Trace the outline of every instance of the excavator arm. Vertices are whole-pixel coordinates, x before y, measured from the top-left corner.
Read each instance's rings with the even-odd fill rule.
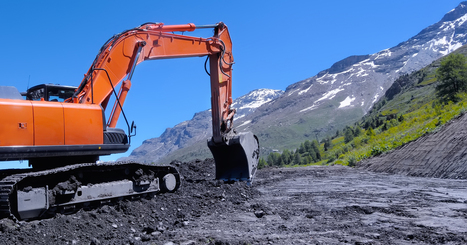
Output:
[[[232,67],[234,60],[232,53],[232,42],[226,25],[221,22],[217,24],[197,27],[193,24],[177,25],[165,25],[161,23],[147,23],[140,26],[115,35],[106,42],[102,47],[78,88],[69,102],[75,103],[98,104],[105,110],[113,93],[116,97],[107,125],[110,128],[115,128],[125,100],[131,85],[131,79],[136,66],[143,61],[160,59],[209,56],[209,72],[211,80],[211,96],[213,136],[208,145],[216,161],[216,178],[227,180],[251,180],[255,173],[259,155],[259,146],[257,138],[251,133],[236,133],[233,129],[233,121],[235,110],[230,107],[232,103]],[[176,34],[172,32],[190,32],[200,28],[214,28],[214,35],[209,38],[202,38]],[[116,87],[121,84],[120,88],[117,93]]]

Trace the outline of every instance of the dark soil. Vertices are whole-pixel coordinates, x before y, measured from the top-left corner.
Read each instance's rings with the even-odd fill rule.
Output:
[[[467,244],[467,180],[457,180],[413,177],[376,173],[340,166],[321,166],[298,168],[260,170],[251,188],[244,183],[225,183],[214,180],[214,164],[212,158],[205,161],[196,161],[185,163],[175,163],[183,177],[181,189],[174,193],[161,194],[150,200],[144,199],[130,201],[126,200],[92,210],[81,210],[76,213],[39,221],[17,222],[10,219],[0,220],[0,244],[284,244]]]

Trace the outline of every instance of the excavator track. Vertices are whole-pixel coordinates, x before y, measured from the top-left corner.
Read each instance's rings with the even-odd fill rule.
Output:
[[[48,170],[38,171],[24,170],[18,173],[0,173],[3,177],[0,181],[0,217],[14,217],[19,220],[28,220],[46,218],[52,216],[57,213],[74,212],[82,208],[91,208],[120,199],[147,196],[151,197],[159,193],[176,191],[180,186],[180,177],[178,172],[173,166],[161,166],[144,164],[132,162],[113,162],[109,163],[91,163],[77,164]]]

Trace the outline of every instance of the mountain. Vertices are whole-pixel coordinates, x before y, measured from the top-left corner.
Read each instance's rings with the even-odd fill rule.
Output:
[[[307,139],[321,138],[327,135],[333,134],[344,126],[355,122],[368,112],[376,101],[380,98],[399,76],[418,70],[467,43],[467,2],[462,2],[460,5],[445,15],[442,20],[426,28],[412,38],[393,47],[370,55],[361,55],[351,56],[336,63],[329,68],[312,77],[288,86],[284,94],[266,106],[261,107],[246,117],[238,130],[246,130],[254,132],[259,138],[262,143],[263,156],[274,149],[296,148],[299,143]]]
[[[438,22],[424,29],[418,34],[394,47],[383,50],[374,54],[360,55],[354,55],[337,62],[327,69],[310,78],[294,83],[287,87],[285,92],[277,98],[257,108],[251,113],[236,120],[237,131],[252,131],[259,137],[261,148],[261,155],[264,156],[275,150],[297,148],[300,143],[308,139],[319,139],[332,134],[346,126],[354,123],[365,115],[398,77],[418,70],[467,43],[467,2],[463,2],[449,12]],[[186,146],[181,150],[174,151],[165,157],[165,162],[173,159],[184,160],[189,160],[193,158],[202,158],[210,155],[205,140]]]
[[[211,110],[206,110],[195,114],[192,119],[178,124],[172,128],[168,128],[158,137],[149,139],[144,141],[141,146],[137,148],[131,153],[129,157],[120,158],[119,160],[137,160],[143,162],[155,162],[172,152],[200,141],[206,144],[207,139],[211,137],[212,133],[211,116]],[[234,100],[231,107],[237,110],[234,122],[252,113],[260,106],[273,100],[283,94],[284,91],[268,89],[257,89]]]

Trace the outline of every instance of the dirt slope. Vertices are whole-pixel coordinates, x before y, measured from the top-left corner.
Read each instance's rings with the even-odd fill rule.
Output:
[[[412,176],[434,177],[460,179],[467,179],[467,115],[463,115],[446,125],[436,132],[421,138],[389,153],[360,162],[358,166],[368,170],[382,172],[402,174]]]

